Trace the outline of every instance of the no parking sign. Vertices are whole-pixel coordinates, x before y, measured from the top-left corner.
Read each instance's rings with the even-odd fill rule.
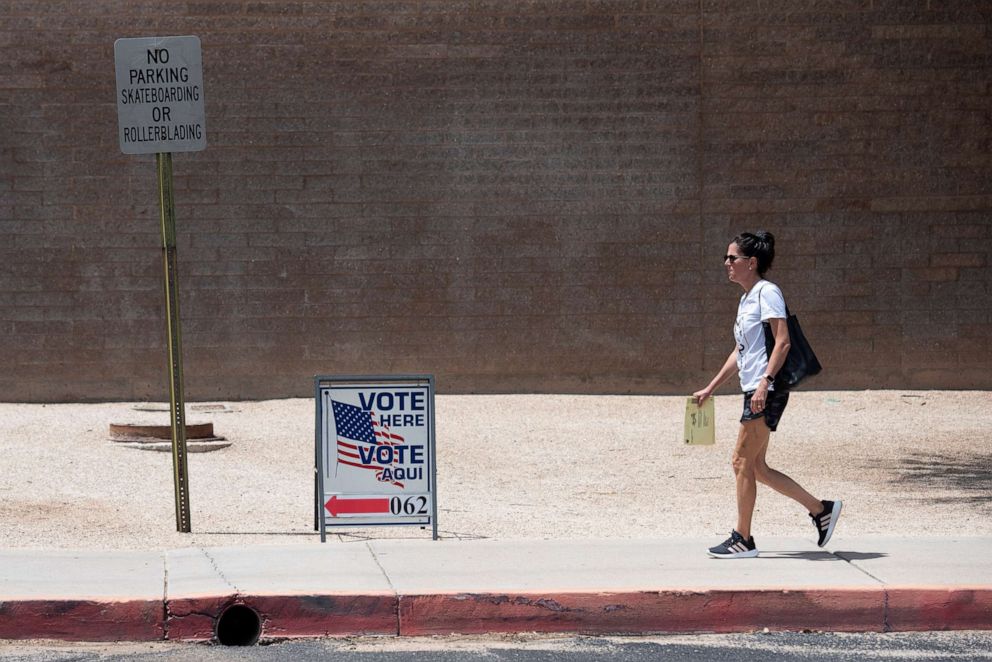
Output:
[[[328,527],[394,525],[432,525],[433,538],[437,539],[434,407],[434,378],[430,375],[375,377],[347,376],[318,376],[315,380],[316,417],[315,453],[316,487],[315,519],[323,541]]]
[[[126,154],[141,154],[198,151],[205,149],[206,139],[201,44],[197,35],[117,39],[114,45],[117,92],[118,123],[120,150]]]

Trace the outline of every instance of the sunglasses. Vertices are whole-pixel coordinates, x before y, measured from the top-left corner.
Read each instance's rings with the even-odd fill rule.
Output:
[[[725,255],[723,259],[725,263],[728,259],[732,264],[738,260],[744,260],[749,259],[749,256],[739,255]]]

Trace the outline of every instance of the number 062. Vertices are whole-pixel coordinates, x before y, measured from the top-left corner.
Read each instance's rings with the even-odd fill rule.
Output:
[[[424,496],[404,497],[392,497],[390,501],[390,512],[394,515],[428,515],[427,509],[428,499]]]

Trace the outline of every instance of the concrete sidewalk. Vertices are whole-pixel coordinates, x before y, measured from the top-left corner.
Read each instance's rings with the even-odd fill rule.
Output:
[[[844,631],[888,631],[992,628],[992,538],[874,538],[840,539],[823,551],[808,540],[773,538],[761,540],[759,559],[714,560],[703,553],[715,540],[489,540],[467,541],[393,540],[270,547],[204,548],[132,552],[0,550],[0,638],[91,641],[210,640],[220,619],[230,605],[247,605],[260,616],[255,626],[263,639],[334,635],[411,635],[534,632],[604,633],[727,632],[769,629]]]

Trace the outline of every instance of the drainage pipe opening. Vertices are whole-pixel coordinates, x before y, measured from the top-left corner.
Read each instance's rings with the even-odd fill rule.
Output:
[[[261,621],[257,612],[248,606],[238,604],[227,607],[221,614],[216,625],[216,639],[222,646],[251,646],[257,643],[261,633]]]

